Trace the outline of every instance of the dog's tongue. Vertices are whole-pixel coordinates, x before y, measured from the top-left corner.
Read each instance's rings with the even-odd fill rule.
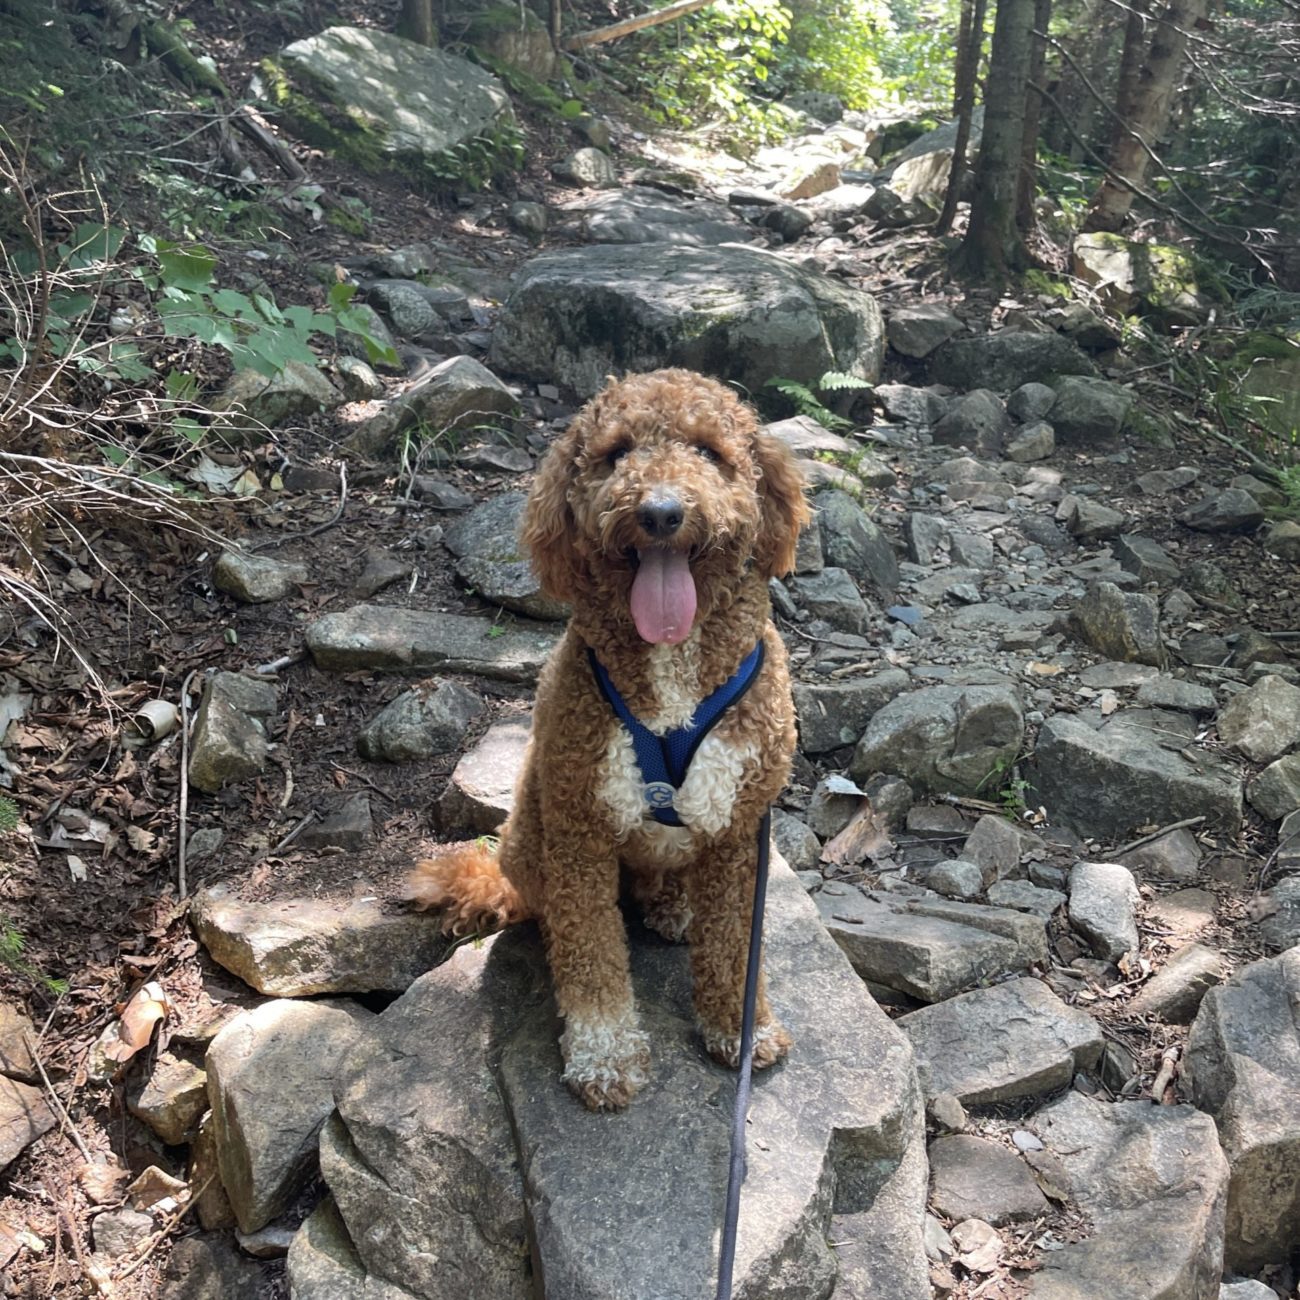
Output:
[[[639,633],[646,642],[676,644],[689,637],[696,611],[696,590],[686,553],[655,548],[642,550],[639,556],[639,565],[631,590],[630,608]]]

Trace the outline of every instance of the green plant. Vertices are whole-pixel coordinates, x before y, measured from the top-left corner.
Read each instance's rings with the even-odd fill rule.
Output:
[[[7,796],[0,793],[0,833],[11,833],[16,830],[19,824],[19,817],[17,805]]]
[[[812,418],[830,431],[852,427],[852,421],[830,409],[818,395],[868,389],[872,386],[859,376],[829,370],[810,386],[788,378],[776,377],[768,380],[765,386],[774,389],[790,400],[798,414]]]
[[[502,121],[487,131],[460,143],[425,162],[425,172],[433,180],[450,186],[481,190],[519,170],[525,159],[525,137],[518,125],[510,121]]]
[[[57,996],[67,992],[69,986],[65,980],[46,975],[25,958],[26,939],[9,917],[0,915],[0,963],[18,975],[39,984],[50,994]]]

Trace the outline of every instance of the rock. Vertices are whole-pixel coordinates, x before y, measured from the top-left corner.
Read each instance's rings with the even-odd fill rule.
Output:
[[[1238,749],[1254,762],[1270,763],[1284,753],[1300,744],[1300,689],[1276,676],[1267,676],[1231,699],[1218,714],[1216,724],[1220,740]]]
[[[1195,1017],[1205,993],[1224,979],[1223,960],[1217,951],[1194,943],[1178,949],[1159,972],[1142,988],[1130,1004],[1129,1011],[1135,1015],[1152,1015],[1169,1024],[1190,1024]]]
[[[596,246],[545,253],[523,266],[498,320],[490,353],[494,363],[516,374],[569,386],[583,399],[599,391],[609,373],[679,365],[739,382],[755,393],[775,374],[807,384],[831,370],[851,373],[870,382],[878,378],[885,336],[878,306],[870,296],[755,249],[665,246],[649,259],[636,247]]]
[[[443,330],[444,319],[425,292],[423,284],[402,280],[375,282],[369,292],[385,315],[396,335],[404,339],[420,339],[425,336],[435,336]]]
[[[1217,895],[1201,889],[1182,889],[1169,894],[1160,895],[1149,905],[1148,914],[1155,924],[1168,929],[1174,938],[1191,938],[1213,923],[1217,904]]]
[[[350,795],[337,810],[329,813],[308,824],[302,831],[295,842],[297,846],[307,850],[334,848],[357,852],[373,839],[373,823],[368,794],[364,790]]]
[[[821,846],[817,836],[804,821],[778,807],[772,810],[772,841],[777,850],[795,871],[816,870],[819,865]]]
[[[498,61],[540,83],[549,82],[554,76],[560,59],[546,26],[532,10],[525,10],[522,15],[516,13],[514,22],[502,22],[501,10],[489,8],[468,17],[468,25],[463,28],[463,39],[486,57],[485,62]],[[604,122],[585,114],[573,120],[573,125],[595,144],[602,141],[608,146],[610,135]]]
[[[903,535],[907,550],[907,558],[913,563],[928,566],[932,565],[943,547],[948,542],[950,534],[948,524],[943,520],[926,512],[913,511],[906,516],[903,527]]]
[[[740,243],[752,239],[753,233],[737,220],[726,206],[709,200],[670,196],[656,190],[638,187],[599,195],[565,206],[565,211],[581,213],[588,240],[598,244],[626,244],[667,243],[703,247],[731,242]],[[799,212],[799,216],[811,222],[805,213]]]
[[[1300,753],[1287,755],[1275,761],[1258,774],[1246,787],[1247,800],[1261,815],[1270,820],[1280,820],[1296,809],[1300,809]]]
[[[968,1121],[967,1111],[952,1093],[941,1093],[927,1100],[927,1118],[940,1132],[959,1133],[966,1128]]]
[[[514,229],[534,238],[539,238],[546,233],[549,226],[549,214],[544,204],[520,200],[512,203],[507,208],[506,217],[508,222]]]
[[[1199,874],[1201,854],[1193,832],[1186,828],[1179,828],[1133,850],[1117,859],[1141,878],[1150,877],[1166,880],[1183,881],[1191,880]]]
[[[1023,874],[1021,867],[1022,855],[1028,850],[1041,844],[1037,837],[1023,831],[1010,819],[994,814],[985,814],[979,818],[962,848],[962,856],[980,866],[987,883]]]
[[[852,633],[860,633],[866,630],[870,621],[871,609],[861,596],[856,585],[848,572],[842,568],[828,566],[814,574],[798,575],[790,580],[790,586],[797,602],[812,614],[823,619],[833,627]]]
[[[367,1273],[332,1197],[327,1196],[318,1205],[295,1235],[287,1257],[287,1275],[292,1300],[403,1300],[417,1300],[411,1291]],[[522,1300],[524,1294],[521,1290],[517,1296]]]
[[[343,392],[349,401],[367,401],[381,399],[385,390],[384,383],[368,363],[359,357],[347,355],[337,357],[334,366]]]
[[[255,1233],[248,1234],[237,1232],[236,1237],[241,1250],[257,1259],[277,1259],[286,1256],[297,1230],[284,1223],[268,1225]]]
[[[240,1014],[222,1028],[207,1050],[206,1067],[221,1177],[241,1231],[254,1232],[286,1210],[317,1168],[317,1132],[333,1108],[334,1073],[342,1055],[360,1036],[370,1014],[353,1005],[276,1000]]]
[[[1032,1300],[1080,1300],[1084,1297],[1122,1297],[1126,1300],[1216,1300],[1222,1264],[1222,1234],[1228,1170],[1207,1117],[1187,1106],[1153,1106],[1145,1102],[1109,1104],[1071,1091],[1036,1114],[1033,1125],[1046,1146],[1043,1152],[1027,1153],[1027,1160],[1081,1209],[1092,1225],[1091,1236],[1040,1256],[1041,1265],[1027,1289]]]
[[[1220,566],[1208,560],[1197,560],[1188,565],[1183,575],[1182,585],[1195,597],[1234,609],[1240,609],[1243,603],[1241,594]]]
[[[371,1277],[394,1279],[427,1300],[527,1296],[529,1246],[549,1292],[570,1300],[639,1300],[650,1295],[697,1295],[713,1286],[717,1228],[715,1211],[729,1144],[731,1075],[707,1061],[695,1040],[686,952],[660,944],[632,943],[632,967],[640,1011],[655,1052],[652,1083],[614,1123],[577,1105],[560,1081],[554,1023],[540,943],[522,926],[455,954],[392,1005],[344,1061],[337,1089],[338,1113],[322,1135],[322,1167],[357,1252]],[[866,1212],[920,1138],[921,1109],[904,1040],[845,971],[842,956],[812,925],[812,908],[793,873],[777,860],[773,864],[765,949],[772,997],[800,1047],[756,1087],[749,1120],[750,1169],[742,1202],[736,1291],[751,1295],[826,1295],[835,1281],[835,1261],[826,1240],[832,1213]],[[599,1231],[592,1231],[592,1205],[601,1204]],[[913,1247],[920,1251],[919,1195]]]
[[[368,171],[418,171],[456,147],[490,131],[509,110],[510,100],[501,82],[473,62],[378,29],[338,26],[286,46],[273,66],[263,65],[270,99],[301,137]],[[313,101],[324,98],[337,110],[326,116]]]
[[[291,594],[296,586],[309,580],[308,567],[299,563],[286,563],[265,557],[229,551],[222,553],[214,567],[213,576],[214,585],[243,603],[258,604],[279,600]]]
[[[1124,427],[1134,400],[1132,393],[1119,385],[1102,379],[1083,377],[1066,377],[1056,385],[1056,399],[1048,414],[1059,444],[1088,448],[1113,443],[1119,436]]]
[[[1011,393],[1007,400],[1007,411],[1012,418],[1029,425],[1044,419],[1055,400],[1055,390],[1045,384],[1030,382],[1022,385]]]
[[[947,401],[931,389],[919,388],[901,384],[885,384],[877,387],[873,394],[889,419],[920,427],[927,427],[942,417],[947,411]]]
[[[490,442],[477,444],[457,453],[455,462],[467,468],[495,473],[521,474],[531,471],[534,466],[533,458],[521,449]]]
[[[456,750],[474,722],[483,715],[486,706],[480,697],[454,681],[441,680],[423,684],[399,695],[368,723],[358,736],[357,748],[363,756],[373,761],[402,762],[417,761]]]
[[[1263,540],[1264,547],[1271,554],[1285,561],[1295,564],[1300,563],[1300,523],[1293,520],[1283,520],[1271,524]]]
[[[474,504],[474,498],[464,492],[453,484],[429,475],[415,475],[414,480],[414,491],[423,503],[438,510],[457,511],[469,508]]]
[[[786,96],[782,102],[788,108],[811,117],[817,121],[826,124],[838,122],[844,115],[844,104],[839,96],[827,92],[808,90],[800,90]]]
[[[887,325],[887,341],[896,351],[908,357],[923,358],[964,329],[964,323],[945,307],[934,302],[896,309],[890,316]]]
[[[1035,1218],[1050,1211],[1049,1205],[1021,1157],[1001,1144],[981,1138],[959,1134],[937,1138],[929,1145],[930,1179],[930,1202],[936,1212],[948,1219],[959,1221],[977,1217],[995,1226]]]
[[[1251,1273],[1264,1264],[1285,1259],[1300,1236],[1300,1190],[1295,1175],[1300,1165],[1300,1038],[1296,1026],[1296,1007],[1300,1000],[1300,947],[1276,957],[1252,962],[1206,994],[1189,1036],[1186,1061],[1195,1105],[1213,1116],[1232,1172],[1228,1198],[1225,1257],[1229,1268]]]
[[[922,204],[938,213],[943,207],[951,171],[952,150],[936,150],[901,162],[896,165],[890,178],[889,188],[906,201]]]
[[[927,887],[947,897],[968,901],[976,898],[983,892],[983,879],[981,870],[975,863],[959,859],[950,859],[936,864],[929,872],[926,878]]]
[[[328,671],[350,672],[362,669],[407,671],[436,668],[448,672],[464,672],[510,681],[535,682],[543,662],[558,638],[552,629],[482,618],[376,605],[358,605],[339,613],[325,615],[309,627],[306,634],[307,645],[317,666]]]
[[[798,574],[819,573],[824,566],[824,557],[821,539],[820,526],[816,515],[811,515],[808,524],[801,530],[796,549],[794,572]],[[774,579],[770,581],[780,587],[779,582]]]
[[[981,988],[902,1016],[897,1022],[910,1039],[917,1056],[917,1066],[927,1097],[949,1092],[966,1106],[992,1104],[1023,1097],[1044,1095],[1068,1084],[1077,1071],[1095,1068],[1105,1043],[1097,1023],[1087,1013],[1067,1006],[1040,979],[1020,978],[987,988]]]
[[[1045,459],[1053,455],[1056,449],[1055,434],[1052,425],[1043,420],[1038,420],[1024,426],[1008,441],[1003,449],[1003,454],[1006,459],[1016,463],[1028,463]]]
[[[1089,940],[1095,954],[1101,959],[1118,963],[1122,957],[1137,953],[1139,947],[1135,911],[1140,896],[1131,872],[1120,864],[1078,862],[1071,871],[1069,882],[1069,911],[1071,927]]]
[[[1073,245],[1071,269],[1084,283],[1095,287],[1100,302],[1109,310],[1124,316],[1146,310],[1164,325],[1191,325],[1205,319],[1206,310],[1197,287],[1194,263],[1190,253],[1172,245],[1127,240],[1118,234],[1098,232],[1077,235]]]
[[[1061,376],[1094,374],[1093,364],[1077,346],[1059,335],[1004,330],[967,339],[953,339],[932,353],[928,360],[928,372],[932,382],[944,383],[960,391],[984,387],[1001,392],[1009,392],[1031,382],[1054,385]]]
[[[1257,901],[1262,909],[1272,909],[1259,924],[1258,933],[1265,946],[1273,950],[1287,950],[1300,944],[1300,876],[1286,876],[1277,883],[1273,889],[1260,896]]]
[[[257,1262],[242,1255],[227,1241],[218,1237],[191,1235],[177,1240],[169,1255],[166,1271],[166,1280],[158,1300],[235,1300],[256,1295],[266,1279],[262,1268]]]
[[[208,1106],[205,1072],[190,1062],[166,1052],[161,1052],[142,1091],[128,1101],[129,1111],[149,1126],[165,1143],[176,1145],[185,1141]]]
[[[1253,1280],[1225,1283],[1219,1289],[1218,1300],[1277,1300],[1277,1293],[1270,1287],[1261,1282]]]
[[[259,992],[273,997],[303,997],[327,993],[400,992],[441,959],[447,947],[434,916],[395,911],[373,897],[335,901],[307,898],[246,902],[221,885],[199,891],[191,905],[191,916],[198,936],[214,960]]]
[[[1024,732],[1024,714],[1014,690],[990,686],[937,686],[905,694],[883,706],[870,720],[850,763],[850,774],[859,781],[877,773],[900,775],[919,791],[975,795],[998,773],[1008,771],[1018,755]]]
[[[1023,911],[1038,917],[1047,922],[1066,901],[1066,895],[1059,890],[1044,887],[1022,880],[1000,880],[988,886],[987,895],[989,903],[995,906]]]
[[[1278,870],[1284,873],[1293,872],[1300,872],[1300,809],[1284,818],[1278,831],[1277,862]]]
[[[266,761],[267,743],[263,721],[276,709],[276,690],[273,683],[253,680],[230,672],[218,672],[208,679],[194,725],[188,771],[189,781],[200,790],[213,794],[225,785],[260,772]]]
[[[1199,469],[1184,466],[1170,470],[1150,471],[1134,479],[1134,485],[1141,492],[1147,495],[1167,495],[1190,485],[1199,477]]]
[[[195,1189],[195,1210],[200,1226],[207,1231],[214,1231],[235,1226],[235,1217],[221,1180],[213,1119],[210,1109],[199,1122],[191,1138],[187,1178],[190,1186]]]
[[[1152,539],[1133,534],[1128,534],[1119,537],[1112,549],[1116,559],[1125,571],[1134,575],[1145,585],[1154,583],[1163,586],[1175,585],[1182,577],[1181,567],[1171,558],[1166,550]]]
[[[344,358],[388,371],[399,371],[403,369],[394,338],[386,322],[372,306],[354,300],[350,305],[350,311],[361,318],[365,334],[341,329],[337,333],[338,346],[343,356],[335,364],[340,373],[342,386],[349,399],[358,400],[348,387],[360,372],[341,364]],[[381,393],[371,393],[370,397],[378,397]]]
[[[830,453],[837,456],[849,457],[860,453],[861,445],[828,430],[808,416],[796,416],[764,425],[762,431],[772,437],[779,439],[800,459],[812,459],[820,453]]]
[[[1082,302],[1074,302],[1065,307],[1049,312],[1044,319],[1086,351],[1098,353],[1121,347],[1123,343],[1122,331]]]
[[[515,780],[522,766],[529,735],[529,720],[496,723],[457,763],[437,808],[438,826],[445,832],[463,832],[471,834],[492,834],[498,829],[513,806]]]
[[[38,1034],[30,1019],[15,1008],[0,1000],[0,1074],[27,1083],[40,1083],[39,1072],[29,1044],[36,1042]]]
[[[1071,628],[1082,640],[1110,659],[1144,664],[1163,669],[1168,660],[1159,625],[1159,606],[1153,598],[1139,593],[1122,592],[1114,583],[1102,581],[1093,585],[1083,599],[1076,604],[1070,615]]]
[[[599,149],[588,146],[577,150],[566,158],[554,164],[551,169],[553,177],[561,182],[578,187],[599,189],[617,187],[619,183],[617,171],[611,159]]]
[[[508,424],[518,415],[518,399],[485,367],[469,356],[453,356],[429,368],[401,393],[375,413],[352,427],[345,444],[351,449],[374,459],[393,452],[402,433],[419,425],[427,429],[430,436],[463,431],[486,425]]]
[[[955,402],[933,428],[934,442],[940,445],[967,446],[981,456],[996,457],[1000,452],[1003,435],[1010,426],[1004,407],[996,395],[988,389],[977,388]]]
[[[1069,534],[1082,542],[1090,542],[1117,536],[1129,522],[1128,516],[1121,512],[1105,506],[1091,498],[1070,496],[1060,502]]]
[[[809,199],[838,188],[840,184],[840,168],[832,162],[821,160],[814,160],[797,166],[780,190],[781,197],[790,200]]]
[[[846,492],[831,490],[817,493],[812,502],[818,515],[826,564],[847,570],[857,581],[869,583],[883,596],[897,588],[899,578],[897,559],[887,538],[865,511]]]
[[[150,1214],[128,1208],[102,1212],[92,1222],[92,1236],[95,1255],[116,1258],[135,1251],[154,1231],[157,1225]]]
[[[938,1002],[980,982],[1008,972],[1023,970],[1046,955],[1045,931],[1042,923],[1016,912],[974,904],[935,899],[863,894],[860,890],[840,882],[827,882],[815,899],[825,925],[863,979],[903,992],[926,1002]]]
[[[1136,696],[1136,704],[1145,707],[1167,709],[1201,715],[1214,712],[1217,702],[1214,692],[1205,686],[1171,677],[1161,676],[1140,684]]]
[[[252,446],[266,440],[266,429],[306,418],[339,406],[344,400],[343,394],[314,366],[291,359],[272,378],[252,369],[236,370],[211,403],[211,409],[220,415],[210,426],[221,440],[236,446]]]
[[[6,1169],[26,1147],[54,1127],[56,1121],[40,1088],[0,1075],[0,1171]]]
[[[413,570],[413,563],[408,559],[402,559],[383,549],[375,547],[366,549],[363,570],[354,587],[356,593],[362,600],[367,599],[397,582],[409,578]]]
[[[830,683],[795,682],[793,691],[799,728],[800,748],[806,754],[822,754],[842,746],[856,743],[869,720],[881,707],[907,689],[911,679],[902,669],[887,668],[868,676]]]
[[[958,125],[955,118],[915,135],[894,157],[892,161],[894,166],[907,160],[940,150],[952,150],[955,146]],[[984,110],[982,105],[977,105],[971,114],[969,149],[972,158],[978,150],[982,139]],[[914,132],[918,124],[908,123],[909,128]]]
[[[1181,513],[1178,518],[1183,525],[1198,531],[1221,533],[1252,531],[1265,521],[1264,510],[1250,493],[1238,488],[1228,488],[1204,498]]]

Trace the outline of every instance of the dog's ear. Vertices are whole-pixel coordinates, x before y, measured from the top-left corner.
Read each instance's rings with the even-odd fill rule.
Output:
[[[812,516],[804,494],[805,479],[798,461],[784,442],[770,434],[756,433],[754,439],[754,456],[758,471],[757,487],[762,505],[761,523],[755,546],[755,561],[765,577],[780,577],[793,570],[799,534]]]
[[[532,568],[545,594],[555,600],[570,602],[574,600],[585,580],[585,566],[575,544],[578,532],[576,521],[567,498],[575,475],[575,457],[582,435],[584,418],[581,414],[546,454],[539,469],[525,507],[520,530],[520,541],[530,557]]]

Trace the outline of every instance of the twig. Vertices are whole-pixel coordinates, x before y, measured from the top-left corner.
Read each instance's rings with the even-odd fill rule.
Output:
[[[1166,1049],[1162,1054],[1162,1061],[1160,1069],[1152,1085],[1152,1102],[1157,1105],[1162,1104],[1163,1097],[1166,1090],[1172,1082],[1178,1069],[1178,1060],[1181,1049],[1177,1044]]]
[[[1254,892],[1258,894],[1263,887],[1264,880],[1273,864],[1281,854],[1282,850],[1294,842],[1300,841],[1300,831],[1296,831],[1284,838],[1280,838],[1274,849],[1267,859],[1263,862],[1259,871]]]
[[[338,505],[332,518],[301,533],[288,534],[269,539],[247,548],[254,552],[278,547],[288,542],[312,538],[336,526],[342,518],[348,500],[349,490],[346,461],[339,465],[340,491]]]
[[[186,863],[187,841],[188,797],[189,793],[188,772],[189,742],[189,689],[198,670],[194,669],[186,676],[181,691],[181,706],[182,720],[181,741],[182,749],[179,780],[178,874],[178,895],[180,900],[187,898],[187,867]]]
[[[391,802],[395,801],[395,797],[364,774],[344,767],[336,762],[331,761],[331,766],[338,771],[361,782]]]
[[[142,1266],[161,1242],[167,1238],[180,1222],[200,1200],[216,1176],[215,1171],[190,1198],[184,1205],[178,1207],[148,1240],[137,1258],[115,1275],[115,1280],[123,1280],[130,1276]]]
[[[265,859],[279,853],[289,846],[307,826],[316,819],[317,815],[315,811],[309,811],[277,844],[260,854],[251,865],[256,865]]]
[[[252,671],[260,675],[276,675],[282,670],[302,660],[305,656],[305,649],[301,648],[296,651],[282,656],[265,664],[256,666]]]
[[[41,1060],[36,1046],[28,1032],[24,1029],[23,1034],[24,1040],[35,1064],[49,1099],[53,1106],[63,1132],[72,1140],[87,1163],[93,1163],[93,1156],[83,1139],[73,1125],[68,1114],[51,1083]]]
[[[1132,851],[1176,830],[1193,827],[1203,823],[1206,819],[1205,815],[1199,815],[1172,823],[1135,840],[1121,846],[1112,852],[1117,857]]]

